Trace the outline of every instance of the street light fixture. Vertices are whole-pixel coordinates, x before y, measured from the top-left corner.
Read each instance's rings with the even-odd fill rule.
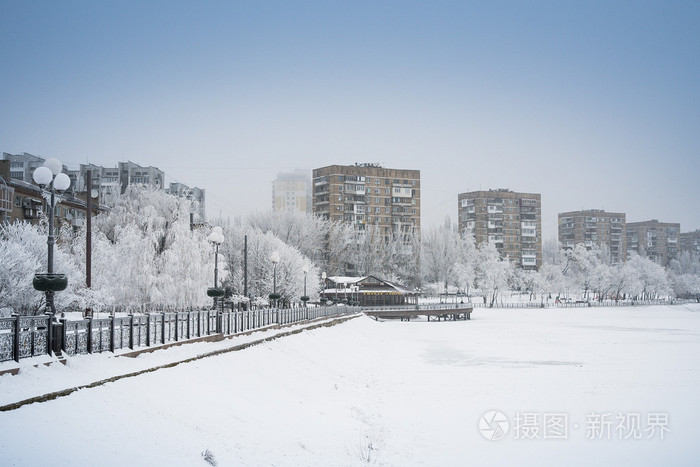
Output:
[[[304,263],[302,270],[304,274],[304,293],[302,297],[301,296],[301,300],[304,304],[304,307],[306,307],[306,303],[308,302],[309,298],[307,295],[307,275],[309,271],[309,267],[308,264]]]
[[[224,289],[218,287],[218,254],[219,246],[224,242],[224,238],[222,228],[218,226],[215,226],[207,239],[214,245],[215,251],[214,285],[214,287],[207,290],[207,295],[213,298],[214,302],[214,308],[216,308],[217,300],[218,297],[222,297],[225,293]]]
[[[57,158],[51,158],[46,160],[43,166],[39,167],[34,171],[33,176],[34,181],[38,184],[49,190],[50,196],[47,200],[50,204],[48,237],[47,240],[48,251],[47,266],[47,274],[35,274],[33,281],[33,285],[35,289],[46,293],[46,311],[55,315],[54,293],[63,290],[67,287],[67,277],[63,274],[54,274],[54,251],[55,237],[54,220],[56,200],[55,190],[63,192],[70,187],[70,178],[64,173],[62,173],[62,164]]]
[[[326,278],[327,276],[325,270],[321,275],[323,286],[322,292],[324,301],[328,300],[327,299],[326,294]]]
[[[280,260],[280,255],[278,251],[274,250],[270,255],[270,260],[273,264],[273,292],[268,296],[271,301],[276,301],[282,296],[276,292],[276,269],[277,265]]]

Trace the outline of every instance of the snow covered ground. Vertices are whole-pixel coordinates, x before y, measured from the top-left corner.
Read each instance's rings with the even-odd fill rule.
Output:
[[[697,440],[700,429],[700,305],[628,308],[517,310],[476,310],[469,322],[377,322],[363,316],[333,327],[314,329],[242,350],[204,359],[83,390],[55,400],[0,413],[2,465],[210,465],[426,465],[700,465],[700,449]],[[217,344],[195,344],[128,359],[105,356],[72,357],[68,366],[43,367],[0,377],[0,404],[134,370],[241,342],[235,339]]]

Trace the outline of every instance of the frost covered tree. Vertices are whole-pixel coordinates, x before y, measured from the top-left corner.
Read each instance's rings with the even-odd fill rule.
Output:
[[[591,290],[593,290],[597,297],[598,301],[603,301],[613,289],[614,285],[614,267],[609,266],[606,262],[600,262],[595,265],[593,271],[590,283]],[[603,261],[605,261],[605,256],[603,256]]]
[[[447,291],[449,286],[454,285],[455,273],[455,266],[459,263],[460,249],[460,237],[457,230],[448,217],[442,225],[429,227],[423,231],[421,256],[423,276],[426,283],[432,283],[438,285],[439,290]]]
[[[553,295],[558,298],[567,290],[567,280],[564,275],[560,264],[544,263],[538,272],[543,293],[549,295]]]
[[[247,217],[247,225],[264,233],[271,232],[286,244],[292,246],[314,262],[318,264],[322,261],[324,246],[330,227],[330,221],[321,218],[307,213],[266,211],[253,213]]]
[[[287,304],[298,301],[303,294],[304,276],[303,270],[305,265],[309,268],[307,279],[307,294],[313,299],[317,299],[320,280],[320,273],[318,268],[295,248],[284,243],[276,236],[270,232],[264,233],[254,229],[247,229],[248,241],[248,294],[255,297],[267,297],[273,292],[274,284],[274,265],[271,259],[272,253],[276,251],[279,255],[279,261],[276,268],[276,292],[281,295],[281,301]],[[235,233],[225,228],[224,233],[225,237],[240,238],[243,232]]]
[[[459,237],[459,251],[458,260],[454,268],[455,282],[457,288],[467,294],[471,294],[471,289],[476,279],[476,272],[478,257],[478,253],[473,235],[465,233]]]
[[[529,300],[534,301],[540,294],[542,303],[544,299],[545,283],[542,275],[536,271],[532,270],[527,270],[515,268],[513,272],[511,280],[516,289],[529,294]]]
[[[420,287],[421,282],[420,269],[421,244],[419,235],[413,232],[402,232],[398,229],[387,236],[382,236],[378,227],[370,226],[374,232],[374,249],[376,256],[371,273],[392,281],[396,281],[410,288]]]
[[[96,216],[94,223],[93,254],[93,288],[101,291],[109,298],[107,305],[117,305],[132,308],[150,307],[184,308],[204,305],[209,301],[205,291],[213,284],[214,255],[213,250],[206,240],[206,232],[190,229],[189,214],[194,208],[188,200],[149,188],[133,186],[118,198],[115,206],[110,212]],[[225,277],[225,268],[220,268],[220,275]],[[83,240],[85,234],[84,229],[81,233]]]
[[[670,281],[675,295],[680,298],[700,298],[700,256],[684,250],[678,258],[671,261],[668,269]]]
[[[565,265],[562,271],[565,276],[569,278],[573,287],[579,287],[582,292],[585,299],[589,299],[589,292],[594,281],[597,267],[600,263],[598,255],[598,248],[594,246],[593,248],[589,249],[583,244],[579,243],[572,249],[564,251]]]
[[[490,242],[483,242],[478,247],[478,256],[476,272],[476,282],[478,287],[484,296],[485,300],[489,307],[493,307],[500,293],[507,289],[513,272],[513,267],[512,262],[502,259],[494,243]]]
[[[34,273],[45,273],[47,269],[47,241],[48,223],[43,219],[38,226],[23,222],[0,224],[0,306],[0,310],[4,310],[4,314],[15,312],[23,314],[42,314],[46,296],[32,287]],[[68,286],[66,290],[56,293],[54,298],[57,309],[64,310],[70,307],[79,307],[84,305],[86,298],[84,271],[80,269],[71,256],[67,243],[71,240],[63,229],[54,248],[54,271],[68,276]]]
[[[629,294],[633,291],[637,289],[639,281],[635,270],[632,265],[626,262],[617,265],[613,267],[611,272],[612,294],[613,298],[616,302]]]
[[[328,231],[324,245],[324,250],[323,259],[319,265],[322,271],[326,272],[328,276],[340,275],[344,275],[348,264],[352,264],[358,259],[354,256],[356,252],[357,242],[356,237],[357,233],[351,225],[339,222],[331,222],[328,227]]]
[[[666,271],[662,266],[649,259],[632,252],[628,260],[628,264],[632,267],[637,279],[637,288],[633,294],[640,299],[651,299],[670,294],[671,290]]]
[[[352,254],[347,262],[353,265],[356,272],[359,276],[374,275],[383,275],[386,262],[388,258],[388,247],[379,228],[373,225],[368,225],[364,230],[353,230],[348,233],[351,239],[349,249]],[[395,278],[385,277],[389,281]]]
[[[542,255],[543,259],[543,264],[560,264],[563,250],[560,244],[557,239],[551,238],[543,241],[543,251]]]

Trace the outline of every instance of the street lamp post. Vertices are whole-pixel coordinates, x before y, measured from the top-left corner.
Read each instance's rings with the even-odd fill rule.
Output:
[[[321,276],[323,284],[323,288],[322,291],[324,302],[326,301],[327,300],[326,291],[326,278],[327,276],[325,271],[323,271]],[[324,303],[324,307],[326,304]]]
[[[219,246],[223,243],[224,239],[222,228],[218,226],[215,226],[207,239],[214,245],[215,253],[214,282],[213,288],[209,288],[207,292],[208,296],[212,297],[214,302],[214,307],[216,310],[217,298],[224,296],[224,290],[218,287],[218,254]]]
[[[302,270],[304,274],[304,293],[302,297],[301,296],[301,300],[304,304],[304,307],[306,307],[306,304],[309,299],[307,295],[307,275],[309,271],[309,269],[308,264],[305,263],[302,268]]]
[[[53,261],[54,259],[54,252],[55,236],[54,221],[56,198],[55,191],[64,191],[70,187],[70,178],[64,173],[62,173],[62,164],[57,158],[51,158],[46,160],[43,166],[39,167],[34,171],[33,176],[34,181],[38,184],[49,190],[50,196],[49,202],[50,204],[48,236],[47,241],[48,250],[47,261],[47,274],[35,274],[33,282],[34,288],[39,291],[45,292],[46,296],[46,311],[55,314],[54,293],[63,290],[67,287],[67,277],[63,274],[55,274]]]
[[[278,251],[274,250],[270,255],[270,259],[273,264],[273,293],[269,295],[270,300],[275,302],[275,306],[277,306],[277,300],[281,297],[276,291],[276,269],[277,265],[280,260],[280,255]]]

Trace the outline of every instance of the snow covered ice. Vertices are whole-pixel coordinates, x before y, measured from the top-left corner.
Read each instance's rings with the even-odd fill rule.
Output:
[[[526,310],[477,309],[469,322],[377,322],[363,316],[330,328],[319,328],[245,349],[75,392],[69,396],[0,413],[2,465],[122,465],[126,462],[136,465],[379,465],[700,465],[700,449],[697,443],[700,402],[696,394],[700,385],[700,304],[676,306]],[[43,367],[0,377],[0,393],[4,404],[60,387],[67,388],[106,376],[158,365],[168,360],[241,342],[236,338],[224,343],[188,345],[131,359],[103,355],[72,358],[68,366]],[[508,429],[501,440],[493,440],[480,423],[482,416],[494,410],[506,417]],[[564,426],[545,425],[554,415]]]

